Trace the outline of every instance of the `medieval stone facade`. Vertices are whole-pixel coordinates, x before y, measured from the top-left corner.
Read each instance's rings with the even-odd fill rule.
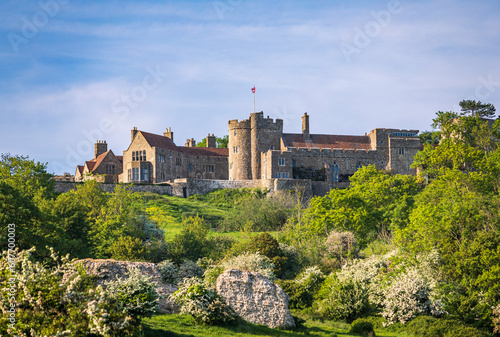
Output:
[[[363,136],[329,135],[311,134],[309,128],[309,117],[306,112],[302,118],[302,134],[283,133],[283,121],[279,119],[275,121],[268,117],[264,119],[263,112],[251,113],[249,119],[241,121],[235,120],[229,121],[229,180],[246,180],[280,178],[285,179],[309,179],[331,182],[333,186],[348,182],[350,177],[360,167],[372,164],[379,169],[391,170],[397,174],[415,174],[415,170],[410,167],[414,156],[420,149],[420,142],[418,136],[418,130],[376,129]]]
[[[144,183],[171,183],[178,179],[248,181],[284,179],[306,180],[325,183],[331,188],[348,186],[350,177],[361,167],[372,164],[379,169],[390,170],[397,174],[416,174],[415,170],[410,167],[414,157],[421,147],[417,130],[384,129],[378,128],[363,136],[311,134],[309,127],[309,116],[306,112],[302,118],[302,133],[284,133],[282,119],[275,120],[263,117],[263,112],[251,113],[250,118],[242,121],[232,120],[228,122],[229,140],[228,149],[216,148],[216,136],[208,134],[206,141],[207,147],[196,147],[196,141],[192,138],[187,140],[184,146],[177,146],[174,142],[174,134],[170,127],[161,135],[153,134],[134,128],[131,132],[131,142],[127,150],[123,151],[123,157],[116,156],[109,150],[105,141],[98,141],[95,145],[95,158],[76,168],[75,181],[97,178],[105,182]],[[182,195],[190,195],[185,190]]]
[[[174,143],[173,134],[170,128],[162,135],[158,135],[138,130],[134,128],[131,132],[131,144],[123,153],[123,172],[120,176],[120,182],[129,183],[162,183],[184,178],[228,180],[228,149],[216,148],[216,137],[212,134],[207,137],[207,147],[196,147],[196,142],[192,139],[187,141],[185,146],[178,146]]]

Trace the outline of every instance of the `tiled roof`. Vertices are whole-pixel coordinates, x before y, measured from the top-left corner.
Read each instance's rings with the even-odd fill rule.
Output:
[[[230,150],[226,149],[213,148],[191,147],[181,147],[174,144],[170,139],[170,138],[159,135],[148,133],[143,131],[139,131],[143,135],[145,139],[151,147],[156,147],[170,150],[184,153],[188,155],[199,156],[228,156]]]
[[[332,135],[328,135],[310,134],[310,141],[305,141],[303,134],[295,134],[283,133],[283,140],[286,147],[304,148],[337,149],[362,149],[367,150],[371,149],[370,140],[369,136]]]
[[[96,163],[95,160],[89,160],[91,161],[86,161],[85,163],[91,173],[93,171]]]
[[[84,166],[80,165],[77,165],[77,170],[80,174],[81,176],[83,173]]]
[[[159,135],[149,133],[142,131],[138,131],[143,135],[145,139],[151,147],[157,147],[170,150],[177,150],[178,147],[172,142],[170,138]]]
[[[226,156],[226,158],[229,154],[229,150],[226,148],[215,148],[195,147],[178,147],[178,151],[189,155],[198,156]]]

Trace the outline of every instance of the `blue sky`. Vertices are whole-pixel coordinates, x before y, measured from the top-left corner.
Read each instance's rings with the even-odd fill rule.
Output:
[[[187,138],[203,139],[207,133],[227,135],[227,120],[246,119],[253,109],[252,86],[256,86],[256,109],[273,118],[284,119],[285,132],[300,132],[300,117],[307,111],[310,115],[311,133],[361,135],[377,127],[428,130],[436,111],[460,110],[458,104],[462,99],[473,99],[500,105],[500,4],[497,0],[473,1],[267,1],[253,0],[189,1],[111,1],[43,0],[39,1],[5,0],[0,5],[0,152],[29,156],[37,161],[47,162],[50,173],[75,172],[75,166],[93,157],[93,144],[96,139],[105,139],[114,153],[120,156],[130,143],[130,130],[135,126],[142,130],[160,134],[168,127],[172,127],[176,144],[183,145]]]

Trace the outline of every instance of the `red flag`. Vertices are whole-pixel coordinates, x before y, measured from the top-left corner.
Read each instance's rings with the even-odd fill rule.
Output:
[[[253,94],[254,92],[255,94],[255,89],[256,91],[255,86],[251,89]]]

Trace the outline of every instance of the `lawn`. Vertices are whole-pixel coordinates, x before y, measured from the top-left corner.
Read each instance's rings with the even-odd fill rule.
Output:
[[[169,315],[159,315],[143,320],[145,331],[144,337],[158,337],[162,336],[175,337],[181,337],[230,336],[277,336],[282,337],[305,336],[334,336],[357,337],[361,335],[349,334],[350,325],[342,322],[307,320],[302,328],[295,330],[285,330],[271,329],[261,325],[257,325],[245,322],[232,326],[223,327],[196,325],[193,319],[189,316],[174,314]],[[381,337],[391,337],[395,336],[408,337],[413,336],[404,333],[387,331],[386,329],[375,329],[375,335]]]

